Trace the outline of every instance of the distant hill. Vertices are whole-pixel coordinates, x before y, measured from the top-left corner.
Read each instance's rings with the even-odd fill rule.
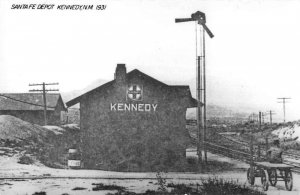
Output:
[[[207,108],[207,118],[208,120],[215,119],[221,119],[225,121],[242,121],[247,119],[250,114],[246,112],[242,112],[234,111],[229,108],[224,107],[216,105],[208,105]],[[192,109],[188,109],[186,117],[188,118],[186,119],[196,119],[196,108],[190,108]]]
[[[101,79],[97,79],[99,80],[96,80],[87,86],[85,88],[71,91],[67,92],[62,92],[61,94],[64,101],[65,102],[67,102],[85,93],[102,85],[108,81]]]
[[[229,120],[243,120],[247,118],[253,111],[256,111],[256,109],[245,103],[247,97],[237,97],[232,93],[232,89],[229,89],[234,85],[227,82],[221,82],[216,78],[211,77],[209,80],[210,82],[207,87],[207,119],[218,118],[225,118]],[[196,79],[194,78],[184,82],[180,82],[172,81],[164,82],[170,85],[189,85],[193,97],[196,98]],[[187,114],[187,119],[196,119],[196,109],[188,109]],[[238,93],[238,88],[237,90],[233,93]],[[241,94],[240,96],[246,96]]]

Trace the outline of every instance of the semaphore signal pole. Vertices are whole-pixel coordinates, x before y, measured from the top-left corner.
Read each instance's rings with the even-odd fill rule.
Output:
[[[282,103],[283,104],[283,108],[284,120],[284,124],[286,121],[286,115],[285,104],[289,102],[286,102],[287,99],[291,99],[292,98],[283,97],[281,98],[276,98],[281,100],[283,101],[277,103]]]
[[[202,149],[204,152],[205,164],[207,161],[207,156],[205,144],[206,134],[206,80],[205,73],[206,75],[205,64],[205,32],[210,36],[208,37],[212,38],[215,36],[213,34],[206,25],[206,17],[204,13],[199,11],[197,11],[191,15],[191,18],[179,18],[175,19],[175,22],[178,23],[184,22],[195,21],[196,23],[196,36],[197,34],[197,24],[199,24],[200,28],[199,27],[200,35],[200,54],[199,56],[196,51],[197,58],[197,103],[198,101],[197,112],[198,142],[197,146],[198,158],[200,164],[202,165],[202,151],[199,150],[202,145]],[[196,50],[197,52],[197,43],[198,41],[196,37],[196,39]],[[202,93],[202,89],[203,91],[203,96]],[[203,105],[203,110],[202,108]],[[201,132],[202,129],[202,134]]]
[[[46,92],[51,91],[60,91],[57,89],[46,89],[46,85],[57,85],[60,83],[48,83],[42,82],[44,83],[33,84],[29,84],[29,86],[42,86],[42,90],[35,89],[31,90],[28,91],[31,92],[42,92],[43,94],[44,112],[44,125],[47,125],[47,107]]]

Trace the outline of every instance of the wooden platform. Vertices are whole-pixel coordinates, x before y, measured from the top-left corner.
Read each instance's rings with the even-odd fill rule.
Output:
[[[293,168],[294,166],[289,165],[282,163],[278,163],[262,162],[254,162],[254,165],[261,167],[268,168]]]

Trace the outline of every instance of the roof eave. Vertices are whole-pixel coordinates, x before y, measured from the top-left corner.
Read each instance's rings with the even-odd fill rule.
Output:
[[[189,108],[193,108],[198,106],[198,102],[195,98],[191,97],[190,98],[190,103]]]
[[[82,96],[83,95],[79,96],[78,97],[67,102],[66,103],[67,108],[68,108],[80,102],[80,100]]]

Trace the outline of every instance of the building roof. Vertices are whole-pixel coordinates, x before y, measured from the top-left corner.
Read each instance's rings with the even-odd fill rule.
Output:
[[[43,110],[44,108],[43,98],[43,94],[39,93],[0,93],[0,110]],[[55,110],[55,109],[59,102],[60,100],[62,103],[63,109],[66,110],[65,106],[64,105],[60,94],[56,93],[48,93],[46,94],[47,106],[47,110]]]
[[[188,85],[168,85],[160,81],[159,81],[152,77],[142,72],[137,69],[134,69],[126,74],[126,78],[130,80],[130,79],[138,77],[142,80],[143,80],[154,85],[157,85],[170,88],[171,89],[183,95],[181,96],[189,96],[191,99],[191,107],[196,107],[197,105],[197,100],[193,99],[191,95],[190,89]],[[115,82],[115,80],[112,80],[102,85],[83,94],[67,102],[66,103],[67,107],[70,107],[80,102],[81,98],[94,92],[95,91],[100,91],[100,93],[105,91],[109,88],[113,86]]]

